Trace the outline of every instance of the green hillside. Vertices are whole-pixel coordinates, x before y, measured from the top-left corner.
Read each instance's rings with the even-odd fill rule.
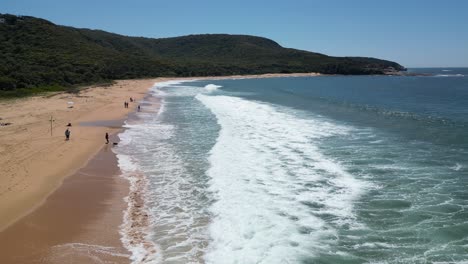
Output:
[[[254,36],[218,34],[194,35],[171,38],[155,39],[136,37],[129,37],[98,30],[80,29],[56,25],[43,19],[0,14],[0,96],[15,96],[38,91],[61,90],[78,85],[83,85],[119,79],[166,76],[196,76],[248,74],[304,72],[316,72],[330,74],[381,74],[390,67],[399,70],[405,70],[402,66],[394,62],[371,58],[353,57],[332,57],[317,53],[286,48],[269,39]]]

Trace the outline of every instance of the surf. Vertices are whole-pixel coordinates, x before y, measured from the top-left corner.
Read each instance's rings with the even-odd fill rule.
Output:
[[[205,256],[206,263],[217,263],[224,258],[230,259],[229,263],[295,263],[302,259],[311,257],[335,243],[337,227],[356,224],[353,212],[353,201],[358,198],[365,188],[365,183],[353,177],[337,162],[322,155],[315,142],[325,137],[344,136],[349,133],[350,128],[318,119],[302,119],[287,113],[281,112],[269,105],[228,96],[212,96],[199,94],[195,97],[212,111],[221,127],[217,142],[210,152],[210,167],[207,173],[210,178],[210,192],[214,193],[215,201],[210,210],[214,217],[209,227],[212,242]]]

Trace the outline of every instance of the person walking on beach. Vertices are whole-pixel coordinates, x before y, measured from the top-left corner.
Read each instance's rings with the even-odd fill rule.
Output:
[[[141,108],[139,104],[138,107],[138,112],[140,112]]]
[[[106,142],[107,145],[109,142],[109,136],[107,132],[106,132],[105,136]]]
[[[67,141],[68,141],[70,137],[71,131],[67,128],[65,132],[66,140]]]

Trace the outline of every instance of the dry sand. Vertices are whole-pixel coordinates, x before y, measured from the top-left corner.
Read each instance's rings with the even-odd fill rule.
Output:
[[[64,93],[0,102],[0,114],[1,122],[12,122],[11,126],[0,126],[0,231],[0,263],[7,260],[16,263],[121,263],[128,263],[129,253],[123,248],[119,239],[118,227],[122,222],[122,212],[126,206],[122,198],[129,194],[128,186],[122,178],[116,177],[119,173],[115,156],[104,143],[104,136],[106,132],[114,134],[120,130],[120,123],[138,104],[132,102],[127,110],[122,104],[131,97],[138,100],[144,97],[148,90],[156,82],[172,80],[177,78],[159,78],[157,79],[131,80],[118,81],[112,86],[98,86],[82,91],[78,96]],[[193,78],[187,79],[228,79],[318,76],[314,73],[304,74],[276,74],[241,76]],[[68,123],[72,123],[70,141],[65,141],[64,132]],[[67,108],[69,100],[75,103],[73,108]],[[53,119],[52,137],[49,119]]]

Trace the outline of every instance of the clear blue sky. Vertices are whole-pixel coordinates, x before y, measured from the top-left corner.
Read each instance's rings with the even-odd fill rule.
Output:
[[[365,56],[382,58],[396,61],[407,67],[468,67],[468,0],[446,0],[442,1],[428,0],[341,0],[316,1],[312,0],[271,0],[267,1],[245,0],[135,0],[131,1],[83,0],[0,0],[0,13],[8,13],[41,17],[57,24],[83,28],[99,29],[125,35],[159,38],[202,33],[220,33],[256,35],[270,38],[287,47],[313,51],[336,56]]]

